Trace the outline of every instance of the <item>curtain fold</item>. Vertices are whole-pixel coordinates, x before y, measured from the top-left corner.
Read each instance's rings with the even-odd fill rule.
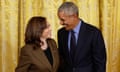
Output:
[[[107,72],[120,72],[120,30],[120,1],[118,0],[0,0],[0,72],[14,72],[15,67],[16,67],[20,49],[24,44],[24,34],[28,20],[33,16],[45,16],[50,24],[51,24],[52,30],[52,36],[57,42],[57,30],[61,27],[57,16],[57,12],[58,8],[61,4],[62,3],[66,1],[71,1],[75,3],[79,8],[79,17],[85,21],[95,26],[101,30],[103,34],[106,46],[107,54]]]
[[[14,72],[14,68],[17,63],[18,45],[18,1],[16,0],[10,1],[12,0],[0,0],[0,72]]]

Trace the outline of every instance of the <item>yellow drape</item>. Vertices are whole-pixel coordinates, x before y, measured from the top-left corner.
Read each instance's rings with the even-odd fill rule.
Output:
[[[61,3],[62,3],[65,1],[71,1],[78,5],[79,9],[80,18],[81,18],[85,21],[97,27],[102,31],[105,41],[107,53],[107,72],[120,72],[120,0],[0,0],[0,72],[14,72],[14,70],[17,64],[18,54],[20,49],[24,44],[24,33],[26,26],[27,23],[31,16],[45,16],[51,25],[52,29],[52,36],[57,42],[57,31],[61,26],[59,25],[59,21],[57,15],[57,10]]]

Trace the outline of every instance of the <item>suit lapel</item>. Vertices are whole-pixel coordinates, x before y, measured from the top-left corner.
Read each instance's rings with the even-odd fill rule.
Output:
[[[77,59],[78,61],[78,56],[80,56],[80,50],[83,46],[85,44],[83,44],[85,40],[83,39],[85,39],[85,35],[86,27],[83,21],[81,19],[81,27],[79,31],[79,34],[77,43],[77,47],[75,48],[77,48],[75,54],[74,63],[78,62]]]
[[[84,44],[82,44],[84,40],[85,36],[85,27],[86,29],[84,22],[83,24],[83,20],[81,23],[81,27],[79,31],[79,34],[77,43],[77,47],[80,47]]]
[[[72,59],[71,59],[68,47],[68,37],[69,31],[65,31],[64,34],[65,35],[63,39],[65,40],[63,40],[65,48],[64,46],[65,51],[64,49],[65,52],[64,52],[66,56],[66,61],[67,59],[68,64],[72,64]]]

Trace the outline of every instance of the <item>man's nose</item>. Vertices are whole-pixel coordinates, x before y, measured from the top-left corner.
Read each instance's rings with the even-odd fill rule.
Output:
[[[59,24],[64,25],[64,22],[62,21],[59,22],[61,23]]]

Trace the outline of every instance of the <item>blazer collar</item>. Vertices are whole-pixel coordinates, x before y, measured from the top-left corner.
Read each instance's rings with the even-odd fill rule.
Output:
[[[36,45],[35,47],[37,47],[36,50],[35,50],[32,52],[35,57],[38,61],[39,63],[40,61],[40,65],[42,62],[44,66],[46,66],[49,70],[53,70],[51,69],[55,67],[56,58],[55,60],[55,51],[52,44],[48,41],[47,40],[48,45],[50,48],[53,59],[53,66],[51,65],[44,52],[40,47],[39,49]]]
[[[58,48],[57,47],[58,46],[51,44],[51,41],[47,41],[48,45],[50,48],[53,60],[53,66],[51,67],[55,68],[56,62],[56,57],[55,57],[57,53],[55,48]],[[51,65],[50,62],[49,64]],[[56,46],[56,47],[55,47],[55,46]]]

